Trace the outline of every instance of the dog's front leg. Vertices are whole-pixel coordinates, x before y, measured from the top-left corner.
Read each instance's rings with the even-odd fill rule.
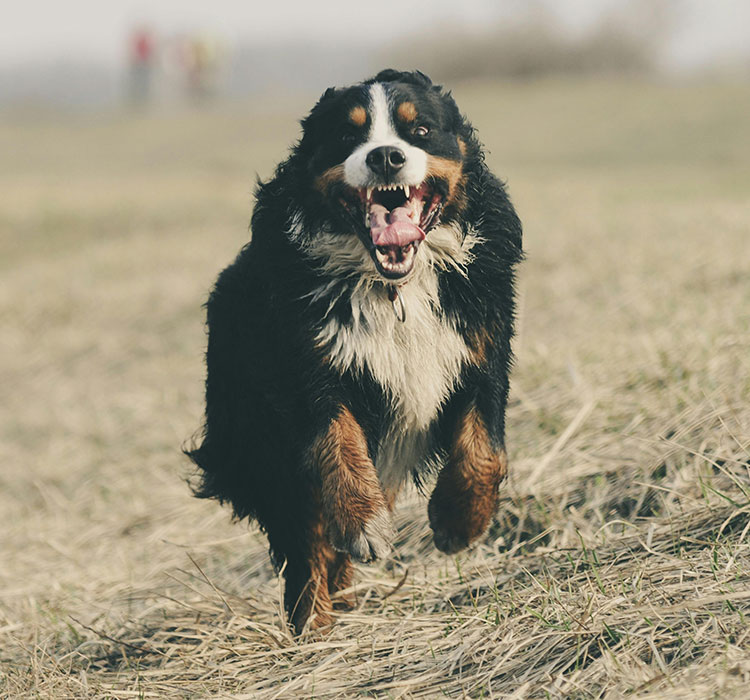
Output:
[[[327,429],[315,442],[312,451],[314,463],[320,474],[322,505],[332,546],[339,551],[348,553],[355,559],[366,562],[386,556],[390,550],[391,525],[386,500],[380,486],[376,471],[368,452],[367,441],[361,427],[349,409],[342,406],[336,417],[332,420]]]
[[[454,430],[447,462],[440,473],[429,503],[428,512],[436,547],[442,552],[451,554],[462,550],[486,531],[497,507],[499,485],[506,475],[507,463],[505,451],[498,439],[493,440],[488,429],[488,421],[472,401],[459,415]]]

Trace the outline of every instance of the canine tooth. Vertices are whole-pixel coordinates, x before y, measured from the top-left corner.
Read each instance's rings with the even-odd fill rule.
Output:
[[[403,187],[405,195],[407,199],[410,197],[410,189],[408,185],[404,185]]]
[[[366,190],[366,198],[368,201],[370,200],[372,196],[373,188],[368,187]]]

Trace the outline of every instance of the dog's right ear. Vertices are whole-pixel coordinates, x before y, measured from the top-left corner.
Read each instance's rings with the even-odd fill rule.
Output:
[[[334,98],[338,97],[341,91],[335,87],[328,87],[320,97],[308,116],[312,116],[316,114],[326,114],[332,107]],[[303,127],[305,120],[303,120]]]
[[[335,87],[329,87],[323,93],[308,115],[299,121],[303,130],[303,136],[301,142],[303,146],[307,143],[309,134],[316,129],[316,125],[324,124],[328,116],[336,105],[335,98],[339,96],[341,91]]]

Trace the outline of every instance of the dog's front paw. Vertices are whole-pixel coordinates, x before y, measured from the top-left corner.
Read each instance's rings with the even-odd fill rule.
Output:
[[[485,491],[453,491],[444,484],[438,484],[429,502],[428,511],[430,525],[433,531],[433,537],[436,548],[446,554],[454,554],[466,548],[486,531],[497,507],[498,495],[496,488]]]
[[[391,551],[392,528],[389,514],[386,509],[381,509],[363,524],[351,524],[347,527],[342,527],[342,523],[333,523],[330,528],[329,534],[332,546],[337,550],[347,553],[354,559],[363,562],[370,562],[380,558],[385,558]]]
[[[430,525],[433,531],[433,538],[435,546],[438,550],[446,554],[454,554],[468,547],[471,539],[471,534],[460,514],[455,512],[448,512],[437,505],[434,499],[431,499],[428,508],[428,513]]]
[[[431,526],[433,530],[433,540],[436,548],[440,551],[446,554],[454,554],[468,547],[469,543],[468,537],[463,533],[454,532],[439,523],[433,523],[431,518]]]

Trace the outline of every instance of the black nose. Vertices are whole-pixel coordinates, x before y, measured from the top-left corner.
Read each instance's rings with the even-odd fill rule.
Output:
[[[373,149],[368,154],[366,158],[366,163],[372,172],[378,175],[386,182],[390,179],[390,176],[396,173],[404,166],[406,159],[405,153],[399,148],[392,146],[382,146]]]

